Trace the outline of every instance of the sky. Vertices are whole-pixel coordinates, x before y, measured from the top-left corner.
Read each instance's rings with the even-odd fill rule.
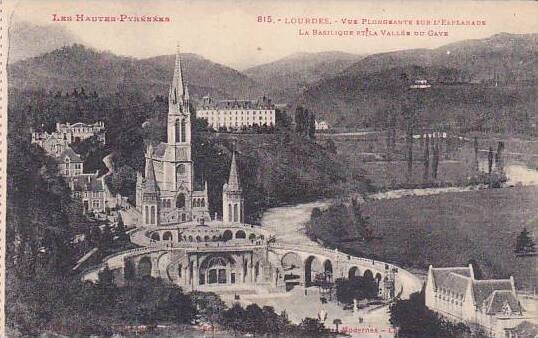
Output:
[[[195,53],[213,61],[239,69],[276,60],[297,52],[341,51],[358,54],[367,54],[413,48],[433,48],[453,42],[468,39],[485,38],[500,32],[517,33],[538,33],[538,2],[500,1],[341,1],[301,0],[292,2],[283,0],[269,1],[194,0],[186,1],[160,0],[155,1],[129,0],[90,1],[60,0],[8,0],[6,4],[12,21],[25,21],[40,25],[63,25],[89,46],[122,55],[142,58],[174,53],[179,42],[182,52]],[[456,25],[429,25],[362,24],[362,19],[377,20],[432,20],[436,19],[485,21],[485,25],[478,26]],[[76,13],[88,16],[152,16],[168,17],[170,22],[75,22]],[[367,27],[370,32],[377,32],[378,36],[327,36],[313,35],[313,31],[331,31],[335,33],[346,31],[364,31]],[[331,24],[293,24],[294,19],[301,18],[330,20]],[[74,18],[69,22],[53,21],[53,14]],[[341,19],[358,19],[360,24],[343,25]],[[427,36],[434,32],[447,32],[448,36]],[[398,36],[394,32],[410,31],[411,36]]]

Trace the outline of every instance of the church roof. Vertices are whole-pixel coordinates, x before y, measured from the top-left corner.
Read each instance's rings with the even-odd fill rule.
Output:
[[[490,314],[495,314],[504,312],[505,305],[509,305],[511,312],[518,312],[518,313],[522,311],[521,307],[518,301],[511,290],[495,290],[485,299],[484,303],[486,307],[485,313]]]
[[[144,192],[156,192],[157,190],[157,183],[156,181],[154,168],[152,156],[153,152],[151,145],[148,147],[148,151],[150,158],[146,160],[145,177],[145,183]]]
[[[464,295],[466,291],[468,285],[470,281],[470,278],[453,272],[450,272],[443,277],[445,278],[440,279],[438,284],[437,284],[439,288],[443,288],[449,290],[458,294],[459,295]]]
[[[228,189],[231,190],[240,190],[240,180],[236,161],[235,150],[232,154],[232,158],[229,176],[228,183]]]
[[[471,267],[451,267],[449,268],[432,268],[433,280],[435,287],[449,289],[453,291],[460,291],[466,287],[469,280],[472,275]]]
[[[66,157],[69,158],[70,162],[74,162],[81,163],[83,162],[80,156],[70,147],[66,147],[64,151],[58,155],[58,158],[63,161]]]
[[[480,305],[495,291],[505,290],[510,291],[512,290],[512,284],[509,278],[504,280],[474,280],[472,290],[474,299],[477,305]]]
[[[95,175],[90,176],[86,175],[76,176],[72,178],[73,186],[73,190],[83,192],[83,191],[96,192],[101,192],[105,190],[104,183],[102,179],[100,179]]]

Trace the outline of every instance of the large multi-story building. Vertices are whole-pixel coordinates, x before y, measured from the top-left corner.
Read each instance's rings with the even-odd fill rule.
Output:
[[[426,305],[429,309],[454,322],[463,322],[472,329],[480,330],[492,337],[509,337],[519,324],[527,320],[533,320],[527,316],[517,297],[513,278],[493,280],[475,280],[472,264],[467,267],[429,268],[425,291],[425,299]]]
[[[239,130],[239,129],[256,125],[269,127],[275,125],[276,117],[276,106],[272,103],[270,99],[264,96],[258,100],[215,100],[208,96],[204,96],[196,112],[197,117],[207,120],[209,126],[216,130],[222,128]]]

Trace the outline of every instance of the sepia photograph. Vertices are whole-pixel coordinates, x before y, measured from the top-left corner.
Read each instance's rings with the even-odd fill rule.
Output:
[[[527,1],[426,1],[128,0],[9,0],[3,2],[2,54],[7,58],[3,101],[8,122],[2,150],[7,152],[4,265],[5,337],[207,337],[538,338],[538,2]]]

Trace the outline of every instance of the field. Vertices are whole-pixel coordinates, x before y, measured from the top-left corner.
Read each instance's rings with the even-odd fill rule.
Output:
[[[437,266],[455,266],[467,264],[470,259],[476,259],[487,278],[502,278],[513,275],[519,287],[538,286],[538,257],[516,258],[513,251],[516,237],[525,225],[531,232],[538,233],[538,187],[512,187],[514,188],[494,189],[444,194],[420,197],[405,197],[397,199],[373,201],[365,203],[362,210],[368,216],[376,234],[384,236],[382,240],[374,240],[368,243],[362,242],[342,243],[342,246],[367,256],[377,257],[411,267],[426,268],[430,264]]]

